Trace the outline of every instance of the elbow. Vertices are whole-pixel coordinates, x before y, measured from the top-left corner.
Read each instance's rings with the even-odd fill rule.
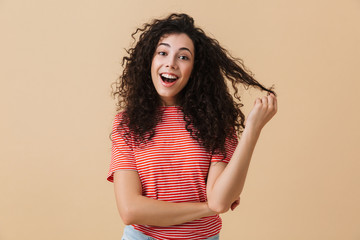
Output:
[[[210,201],[208,203],[208,207],[217,214],[219,214],[226,213],[230,208],[231,207],[227,204],[222,203],[218,202]]]
[[[122,220],[125,225],[131,225],[135,224],[133,220],[130,218],[126,216],[121,216]]]
[[[119,211],[120,215],[120,216],[122,220],[125,225],[131,225],[136,224],[136,220],[134,212],[131,208],[124,208]]]

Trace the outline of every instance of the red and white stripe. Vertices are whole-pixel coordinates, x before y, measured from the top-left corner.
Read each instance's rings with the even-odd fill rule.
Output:
[[[155,199],[173,202],[206,202],[206,179],[210,162],[222,161],[223,155],[211,155],[195,140],[191,137],[189,132],[185,128],[185,123],[183,119],[183,114],[178,106],[161,107],[164,112],[161,122],[157,125],[155,131],[156,133],[152,140],[144,146],[136,146],[130,137],[126,142],[123,137],[123,133],[117,128],[122,118],[122,113],[117,114],[114,121],[112,137],[113,141],[112,148],[112,158],[107,180],[113,183],[113,172],[120,170],[134,170],[138,172],[141,182],[144,196]],[[166,227],[162,227],[139,225],[134,225],[134,228],[150,236],[160,240],[181,239],[204,239],[218,234],[221,228],[221,218],[217,215],[178,225]],[[229,139],[226,143],[227,158],[223,160],[224,162],[228,163],[236,147],[237,140],[230,141]]]

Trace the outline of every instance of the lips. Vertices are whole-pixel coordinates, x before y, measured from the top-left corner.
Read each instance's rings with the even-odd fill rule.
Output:
[[[162,85],[166,87],[170,87],[174,85],[179,78],[178,76],[172,73],[161,73],[160,76]]]

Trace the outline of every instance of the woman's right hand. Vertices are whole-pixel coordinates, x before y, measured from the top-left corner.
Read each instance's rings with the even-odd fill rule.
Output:
[[[276,96],[272,93],[268,94],[268,95],[261,98],[257,98],[254,103],[254,106],[245,122],[245,128],[252,128],[255,130],[261,131],[261,130],[266,124],[266,123],[270,121],[272,117],[276,114],[277,110],[277,100]]]
[[[236,207],[238,207],[240,203],[240,195],[231,205],[230,209],[233,211],[234,211]]]

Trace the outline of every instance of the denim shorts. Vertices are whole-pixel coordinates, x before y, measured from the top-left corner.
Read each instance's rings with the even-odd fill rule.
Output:
[[[130,225],[126,225],[128,226],[125,226],[123,235],[121,239],[122,240],[156,240],[155,238],[148,236],[137,230],[132,226]],[[219,240],[219,234],[216,235],[206,239],[207,240]]]

